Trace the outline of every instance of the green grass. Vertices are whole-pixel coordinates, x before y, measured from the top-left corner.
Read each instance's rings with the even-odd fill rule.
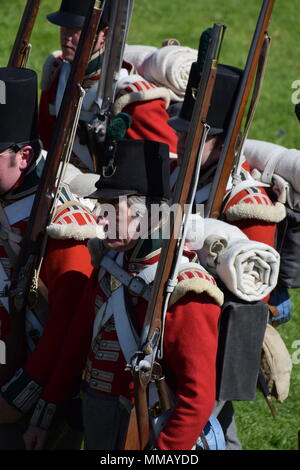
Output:
[[[129,39],[129,44],[145,44],[159,46],[162,40],[168,37],[177,37],[183,45],[197,48],[201,31],[216,22],[226,23],[227,28],[220,59],[222,63],[243,67],[245,63],[261,3],[261,0],[228,0],[221,2],[217,0],[186,0],[182,3],[178,0],[136,0]],[[300,125],[294,114],[294,106],[291,102],[292,84],[295,80],[300,79],[299,60],[299,29],[298,0],[276,0],[269,31],[272,41],[267,70],[263,86],[261,97],[250,133],[250,137],[274,142],[289,147],[300,148]],[[297,449],[297,432],[300,428],[300,408],[299,399],[300,377],[300,365],[294,365],[290,395],[284,404],[277,406],[278,418],[274,421],[260,393],[254,402],[236,404],[236,413],[240,439],[246,449]],[[48,53],[58,48],[58,28],[45,20],[46,14],[59,8],[60,0],[43,0],[32,38],[33,50],[28,66],[34,69],[40,75],[43,62]],[[26,0],[1,0],[0,11],[0,66],[6,65]],[[300,293],[296,289],[292,293],[294,312],[293,320],[279,328],[290,352],[293,353],[292,345],[295,340],[300,339],[299,324]]]
[[[251,450],[255,449],[264,450],[294,450],[298,448],[298,442],[297,433],[300,428],[300,402],[299,398],[300,382],[300,364],[293,364],[292,377],[289,396],[283,404],[275,403],[277,414],[276,420],[272,417],[268,407],[261,393],[258,390],[255,401],[249,402],[239,402],[234,404],[236,412],[236,418],[239,435],[245,449]],[[293,317],[288,323],[281,325],[278,329],[291,355],[295,354],[296,357],[299,361],[300,356],[297,352],[298,348],[293,347],[294,340],[300,340],[299,328],[300,314],[300,294],[299,289],[294,289],[290,291],[293,304]]]

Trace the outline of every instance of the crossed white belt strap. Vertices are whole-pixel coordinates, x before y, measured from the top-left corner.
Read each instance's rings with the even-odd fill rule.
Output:
[[[149,301],[151,289],[149,285],[154,279],[157,266],[157,262],[149,266],[136,276],[133,275],[124,270],[119,264],[110,257],[111,253],[109,251],[108,255],[104,256],[99,264],[107,271],[117,279],[133,293],[144,298],[145,300]]]
[[[113,316],[114,316],[115,323],[117,334],[121,349],[126,360],[129,363],[133,355],[138,349],[138,339],[129,319],[128,314],[126,310],[123,285],[115,290],[107,301],[102,305],[97,314],[95,319],[93,331],[93,339],[95,338],[103,325]],[[112,274],[121,282],[121,277],[129,283],[134,276],[128,275],[130,277],[124,276],[124,273],[128,274],[121,268],[120,264],[123,264],[124,254],[120,253],[115,261],[114,261],[106,255],[106,260],[103,264],[101,260],[101,266],[108,270]],[[111,259],[112,263],[106,262]],[[145,283],[143,282],[143,287],[145,287]],[[107,265],[109,269],[107,269],[105,265]],[[111,256],[111,252],[108,254]]]
[[[97,313],[94,323],[93,334],[93,339],[95,338],[103,325],[114,315],[116,330],[122,351],[128,363],[133,355],[138,349],[138,339],[129,319],[124,296],[124,285],[129,287],[130,291],[137,295],[141,296],[148,301],[150,296],[151,288],[149,284],[153,281],[156,273],[157,263],[147,267],[138,276],[134,276],[128,273],[121,267],[124,259],[124,253],[119,253],[115,261],[111,258],[115,252],[111,251],[101,260],[100,264],[104,268],[111,274],[115,276],[123,285],[116,289],[107,301],[102,305]],[[189,263],[187,258],[183,255],[179,271],[186,268],[187,266],[200,267],[195,263]]]

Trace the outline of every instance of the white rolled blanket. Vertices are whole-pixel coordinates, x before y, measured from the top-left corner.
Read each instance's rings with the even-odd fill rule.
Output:
[[[273,173],[278,175],[290,183],[296,192],[300,193],[300,150],[294,149],[288,149],[279,145],[263,141],[247,139],[244,146],[244,155],[251,168],[255,168],[262,172],[267,168],[266,177],[270,176],[271,178]]]
[[[167,46],[160,48],[152,48],[149,46],[126,45],[124,56],[125,60],[132,63],[135,67],[138,73],[147,80],[159,86],[167,87],[171,93],[171,99],[175,101],[182,101],[184,97],[189,75],[191,64],[197,60],[197,51],[191,48],[182,46]]]
[[[130,45],[126,44],[125,46],[123,58],[126,61],[133,65],[135,69],[140,74],[140,70],[145,59],[150,55],[158,49],[155,47],[143,45]]]
[[[187,244],[190,248],[195,250],[203,267],[207,269],[211,274],[216,275],[225,284],[227,288],[239,298],[248,301],[255,301],[260,300],[267,296],[276,286],[278,277],[280,257],[276,250],[269,246],[263,243],[249,240],[241,230],[236,227],[221,221],[213,219],[204,219],[204,243],[203,247],[199,243],[199,250],[195,243],[190,246],[187,240]]]

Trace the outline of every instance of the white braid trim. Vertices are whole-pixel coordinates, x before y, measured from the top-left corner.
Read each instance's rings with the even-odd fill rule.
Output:
[[[175,304],[179,299],[183,297],[189,292],[193,292],[197,294],[206,293],[220,306],[224,303],[224,295],[222,291],[215,285],[206,279],[193,278],[186,280],[180,281],[177,285],[171,296],[169,303],[169,307]]]
[[[225,213],[226,220],[230,221],[234,221],[248,219],[253,219],[273,223],[277,223],[283,220],[286,216],[286,208],[282,203],[276,202],[276,204],[272,206],[268,205],[264,205],[252,204],[243,203],[237,204],[229,208]]]
[[[90,225],[83,225],[81,226],[77,224],[56,224],[54,223],[47,227],[47,232],[49,237],[55,239],[72,239],[76,240],[81,241],[97,237],[101,239],[105,236],[102,226],[89,224]]]

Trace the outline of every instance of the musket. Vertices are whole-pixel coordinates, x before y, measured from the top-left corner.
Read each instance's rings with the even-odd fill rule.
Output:
[[[88,64],[94,45],[105,1],[97,0],[90,0],[88,11],[81,34],[60,109],[56,122],[52,138],[39,185],[32,208],[29,220],[24,237],[21,243],[21,250],[13,273],[10,291],[10,315],[12,328],[7,343],[7,375],[15,370],[17,364],[20,360],[16,346],[18,343],[20,349],[25,336],[25,312],[28,305],[28,300],[34,292],[31,292],[31,284],[37,285],[37,274],[47,226],[50,222],[58,191],[57,177],[60,163],[67,159],[72,149],[78,120],[84,93],[82,86]]]
[[[224,25],[214,25],[213,30],[202,73],[186,143],[186,147],[173,201],[175,211],[170,213],[169,224],[169,236],[163,240],[160,257],[141,335],[139,349],[132,359],[131,368],[135,386],[135,411],[139,434],[139,441],[140,449],[144,450],[147,446],[149,441],[149,421],[147,397],[147,391],[149,383],[153,378],[153,368],[157,358],[161,358],[159,348],[162,348],[163,336],[164,315],[174,283],[174,276],[177,280],[177,268],[180,257],[181,235],[183,223],[182,214],[184,214],[185,204],[192,201],[191,184],[197,171],[202,154],[209,127],[206,123],[207,115],[215,82],[219,52],[224,32]]]
[[[29,43],[31,35],[35,22],[39,9],[41,0],[27,0],[27,3],[25,7],[18,31],[11,53],[8,63],[7,67],[26,67],[27,62],[31,51],[31,44]]]
[[[223,148],[220,157],[213,182],[208,201],[205,206],[205,217],[219,218],[224,196],[230,173],[237,164],[239,155],[241,148],[237,148],[237,144],[242,122],[255,77],[262,52],[270,40],[267,34],[267,30],[275,0],[264,0],[260,12],[248,56],[230,121]]]
[[[275,406],[272,400],[272,396],[269,390],[263,373],[261,369],[260,368],[258,375],[257,383],[260,389],[263,394],[265,400],[271,412],[273,418],[275,419],[277,414]]]
[[[110,139],[108,129],[113,116],[113,105],[115,100],[116,86],[118,80],[123,58],[124,49],[129,29],[133,6],[133,0],[114,0],[110,11],[109,28],[108,34],[105,46],[103,64],[96,97],[94,103],[94,116],[88,124],[89,145],[92,153],[94,168],[98,172],[104,161],[104,153],[114,152],[114,139]],[[129,123],[125,122],[124,133],[126,132]],[[101,158],[95,156],[96,152],[97,155],[102,154]],[[105,159],[109,160],[109,153]]]

